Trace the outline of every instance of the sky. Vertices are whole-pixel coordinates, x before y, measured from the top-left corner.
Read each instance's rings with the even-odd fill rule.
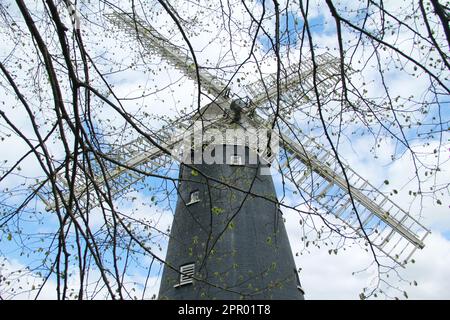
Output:
[[[414,256],[415,263],[399,271],[406,282],[399,284],[400,290],[391,289],[388,293],[389,297],[405,298],[404,290],[411,299],[450,299],[450,267],[450,219],[449,210],[450,198],[447,189],[440,197],[441,205],[437,205],[436,198],[412,199],[407,192],[417,188],[413,164],[406,154],[392,163],[390,154],[399,153],[398,144],[387,139],[380,142],[375,154],[371,152],[373,141],[370,136],[352,136],[351,140],[342,142],[339,151],[345,161],[360,174],[387,193],[399,190],[392,198],[431,229],[431,234],[426,240],[424,249],[416,252]],[[307,299],[358,299],[362,288],[371,286],[374,277],[373,268],[357,273],[370,265],[370,257],[356,243],[337,254],[329,254],[328,248],[305,247],[297,213],[283,209],[290,242],[297,266],[301,270],[300,277]],[[142,67],[108,75],[107,80],[114,85],[117,95],[123,97],[138,97],[145,91],[154,93],[150,98],[123,102],[127,112],[138,115],[147,112],[155,116],[163,115],[174,116],[184,107],[191,109],[196,103],[194,82],[182,76],[182,73],[160,59],[155,53],[145,57],[146,68],[155,73],[144,73]],[[195,22],[195,27],[189,35],[201,64],[214,66],[218,60],[223,65],[232,65],[234,59],[242,61],[248,56],[248,45],[241,45],[241,41],[248,38],[247,33],[235,31],[248,23],[243,12],[233,11],[233,23],[226,32],[218,29],[216,24],[210,23],[207,16],[195,21],[195,10],[182,3],[187,18]],[[147,219],[162,230],[166,230],[172,220],[172,213],[157,205],[149,206],[142,204],[151,202],[152,193],[147,191],[132,193],[137,200],[121,209],[136,218]],[[319,50],[336,52],[335,30],[329,13],[321,9],[320,4],[313,2],[310,11],[310,21]],[[98,40],[99,36],[87,33],[86,37],[93,42],[98,41],[102,43],[96,49],[97,57],[105,63],[101,66],[105,71],[109,69],[108,61],[119,61],[125,64],[135,60],[138,50],[130,39],[118,47],[117,43]],[[31,283],[40,277],[32,270],[28,276],[19,271],[30,261],[26,258],[9,250],[8,235],[4,234],[0,243],[1,252],[10,254],[0,256],[0,275],[13,275]],[[394,70],[386,71],[391,95],[401,94],[404,98],[420,92],[427,80],[419,77],[412,77]],[[300,45],[295,37],[296,30],[301,30],[303,23],[298,11],[293,10],[283,14],[280,25],[282,46],[290,45],[294,47]],[[414,132],[410,132],[413,149],[419,153],[423,162],[432,165],[437,160],[431,151],[439,146],[436,138],[424,146],[421,140],[414,143]],[[1,159],[13,161],[26,150],[26,146],[13,136],[5,139],[1,146],[2,150],[12,150],[7,153],[2,152]],[[276,64],[270,57],[270,45],[266,35],[260,35],[257,44],[261,49],[257,54],[264,62],[261,66],[264,72],[275,72]],[[234,91],[242,92],[241,81],[247,83],[257,79],[253,72],[254,64],[249,63],[243,66],[231,84]],[[424,189],[434,184],[444,184],[450,182],[450,171],[447,160],[436,178],[421,176]],[[367,84],[367,90],[376,95],[380,90],[380,81],[368,67],[361,76]],[[147,299],[158,292],[160,269],[156,268],[150,275],[148,288],[144,294]],[[174,42],[181,42],[179,35],[171,35],[165,19],[153,17],[152,24]],[[7,109],[8,114],[19,122],[24,133],[31,134],[31,129],[18,108]],[[297,125],[314,136],[314,125],[310,125],[302,114],[296,117]],[[450,158],[448,130],[441,136],[445,146],[437,152],[445,159]],[[123,122],[106,107],[101,112],[110,123],[119,127]],[[41,294],[41,298],[54,298],[55,284],[51,279]],[[22,175],[37,176],[36,164],[25,161]],[[130,281],[142,282],[147,275],[136,267],[136,272],[128,275]],[[39,227],[43,234],[57,224],[56,218],[47,216],[46,224]],[[8,61],[8,54],[13,44],[9,43],[0,52],[0,61]],[[295,56],[295,49],[282,51],[284,63]],[[5,105],[19,105],[5,92],[1,91]],[[279,196],[281,192],[280,175],[274,174],[274,180]],[[273,17],[262,23],[273,34]],[[94,212],[91,223],[100,225],[103,218]],[[10,179],[2,182],[2,188],[14,186],[17,182]],[[162,240],[162,246],[158,253],[162,259],[165,255],[166,241]],[[226,39],[234,30],[232,51]],[[261,12],[261,0],[252,7],[255,13]],[[296,195],[289,194],[286,202],[297,203]],[[63,153],[56,145],[51,151],[57,156]],[[157,120],[149,122],[149,126],[159,127]],[[450,112],[443,111],[442,117],[449,119]],[[352,6],[352,1],[343,1],[343,5]],[[360,66],[356,62],[352,67],[357,70]],[[5,283],[0,281],[0,289],[5,288]],[[266,1],[267,9],[271,9],[271,3]],[[408,47],[408,41],[404,40],[405,51]],[[354,131],[361,130],[356,122]],[[23,49],[21,54],[25,55],[29,49]],[[408,35],[390,35],[395,38]],[[140,297],[143,293],[138,291],[135,296]],[[28,296],[19,294],[22,299]],[[406,64],[405,69],[413,67]],[[11,288],[15,283],[6,285]],[[427,170],[420,170],[421,175]]]

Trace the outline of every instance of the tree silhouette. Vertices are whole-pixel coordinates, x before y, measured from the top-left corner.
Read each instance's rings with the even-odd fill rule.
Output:
[[[357,218],[362,224],[352,193],[344,154],[355,148],[362,158],[384,164],[407,163],[405,174],[415,179],[399,190],[384,172],[379,176],[381,188],[404,205],[420,209],[410,213],[421,217],[421,203],[430,199],[437,206],[448,206],[449,182],[441,183],[440,173],[447,162],[449,120],[448,93],[450,33],[448,5],[436,0],[391,2],[377,1],[246,1],[242,0],[198,1],[133,0],[129,1],[61,1],[47,0],[33,3],[17,0],[0,3],[1,47],[0,54],[0,152],[0,253],[4,271],[0,271],[0,296],[4,299],[16,297],[39,298],[44,290],[55,291],[57,299],[127,299],[156,298],[149,288],[157,283],[164,258],[179,181],[178,167],[165,143],[204,105],[218,98],[203,88],[199,70],[207,70],[243,98],[247,97],[249,84],[258,81],[278,87],[276,97],[264,103],[266,114],[273,127],[287,130],[300,142],[304,134],[326,147],[337,160],[346,182]],[[272,199],[282,211],[297,215],[303,242],[297,254],[304,254],[312,244],[334,253],[358,244],[371,255],[377,274],[372,286],[362,289],[360,297],[405,295],[399,266],[374,249],[366,233],[355,234],[333,216],[317,207],[315,185],[320,183],[311,174],[308,191],[279,175],[279,199]],[[147,44],[138,32],[127,31],[113,23],[109,17],[113,14],[132,14],[136,23],[152,25],[192,59],[192,65],[182,67],[169,63]],[[159,162],[144,162],[131,166],[127,154],[136,155],[135,145],[142,145],[142,152],[153,146],[166,155]],[[300,75],[296,90],[285,92],[283,87],[289,67],[311,63],[311,75]],[[327,79],[320,78],[321,57],[325,52],[335,58]],[[112,170],[129,172],[116,179],[111,178]],[[285,176],[296,172],[288,159]],[[12,268],[12,261],[21,261],[20,267]],[[363,138],[363,145],[354,145]]]

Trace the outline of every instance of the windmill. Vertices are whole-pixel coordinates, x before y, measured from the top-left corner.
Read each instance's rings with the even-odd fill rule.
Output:
[[[417,248],[422,249],[429,230],[352,169],[340,161],[322,145],[286,123],[273,127],[272,110],[267,107],[276,96],[283,94],[284,105],[278,112],[280,116],[288,116],[299,105],[299,97],[292,93],[300,91],[304,101],[315,86],[328,91],[338,80],[338,61],[328,53],[315,57],[315,65],[310,59],[286,68],[281,81],[273,74],[245,87],[249,99],[242,99],[230,92],[228,85],[217,79],[205,69],[197,67],[190,56],[169,41],[154,28],[133,15],[115,13],[107,16],[109,20],[165,59],[173,66],[201,84],[203,90],[213,97],[211,102],[197,111],[195,116],[179,118],[160,130],[152,142],[143,136],[111,151],[110,158],[120,158],[121,165],[112,163],[102,176],[108,178],[94,178],[96,189],[108,183],[108,192],[117,198],[131,186],[144,178],[143,172],[152,172],[176,160],[180,161],[180,177],[179,194],[158,298],[179,299],[302,299],[304,294],[301,286],[276,196],[274,185],[270,172],[270,165],[278,154],[272,149],[274,140],[279,143],[281,150],[277,165],[284,178],[314,199],[317,212],[333,215],[360,237],[371,243],[372,247],[401,265],[405,264]],[[236,135],[211,144],[214,155],[220,163],[207,163],[191,161],[197,151],[204,151],[205,143],[195,144],[196,139],[202,138],[208,130],[222,130],[228,128],[240,128],[244,138]],[[98,204],[87,199],[94,188],[94,183],[88,183],[81,177],[75,181],[75,197],[93,207]],[[54,198],[46,184],[41,184],[37,193],[45,203],[47,210],[53,210],[64,197]],[[249,143],[250,129],[270,133],[267,145]],[[186,136],[174,134],[174,128],[188,129],[196,126],[200,122],[199,136],[190,136],[186,144]],[[62,174],[53,178],[63,191],[69,185]],[[314,71],[316,81],[311,77]]]

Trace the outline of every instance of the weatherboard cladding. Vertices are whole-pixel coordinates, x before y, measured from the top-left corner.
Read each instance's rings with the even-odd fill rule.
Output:
[[[271,175],[261,175],[258,165],[247,164],[242,166],[232,166],[225,164],[195,165],[196,170],[185,166],[180,169],[180,176],[183,180],[178,188],[180,192],[170,238],[166,260],[174,269],[165,266],[163,273],[159,295],[159,299],[303,299],[303,293],[296,287],[299,285],[294,261],[281,214],[276,204],[268,199],[277,199]],[[192,284],[180,285],[180,273],[175,270],[189,263],[195,263],[195,279]],[[206,183],[202,173],[239,189],[247,190],[252,184],[251,193],[262,197],[253,196],[213,181]],[[189,202],[191,191],[200,190],[200,201],[191,205],[185,205]],[[235,217],[229,221],[237,211]]]

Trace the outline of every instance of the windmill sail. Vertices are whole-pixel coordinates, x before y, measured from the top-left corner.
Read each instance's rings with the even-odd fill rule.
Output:
[[[423,241],[430,232],[422,224],[386,196],[350,167],[344,164],[344,169],[349,181],[345,180],[341,166],[336,157],[322,146],[298,131],[294,141],[285,130],[281,139],[286,153],[281,162],[282,174],[298,188],[307,193],[314,203],[321,205],[317,212],[331,213],[342,221],[359,235],[364,238],[364,232],[372,245],[400,264],[405,264],[417,248],[424,248]]]
[[[394,203],[386,196],[348,166],[343,166],[349,181],[344,180],[341,165],[334,155],[299,131],[294,132],[281,128],[279,134],[284,152],[280,165],[283,175],[299,189],[308,194],[315,204],[320,206],[319,212],[333,215],[341,220],[361,237],[366,237],[379,250],[400,264],[406,263],[415,250],[424,246],[423,242],[429,231],[413,217]],[[131,15],[115,13],[107,17],[130,34],[138,33],[140,38],[147,45],[191,78],[196,80],[198,71],[202,87],[219,97],[218,103],[229,102],[229,98],[224,94],[226,85],[201,68],[196,69],[192,59],[151,27]],[[289,96],[292,90],[300,91],[303,100],[308,100],[309,93],[314,87],[311,77],[314,67],[311,61],[305,61],[298,65],[294,65],[286,69],[278,86],[276,75],[270,75],[246,87],[247,92],[253,96],[249,111],[256,110],[252,120],[262,127],[270,126],[270,107],[263,107],[278,95]],[[114,193],[118,194],[134,183],[142,179],[144,175],[133,173],[126,168],[138,168],[149,172],[168,164],[172,159],[142,137],[131,143],[116,149],[112,154],[122,157],[121,162],[127,166],[111,165],[106,174],[93,178],[97,185],[103,186],[106,181],[113,185]],[[316,79],[321,90],[330,90],[338,83],[339,75],[335,58],[328,54],[316,56]],[[95,187],[80,180],[75,196],[83,198]],[[48,209],[54,209],[54,200],[48,200],[51,192],[42,187],[39,195],[47,204]],[[289,107],[282,108],[280,116],[286,115],[298,108],[298,100]],[[172,139],[169,145],[167,140],[161,139],[161,145],[169,150],[177,142]],[[56,178],[62,186],[67,183],[63,177]],[[164,136],[164,130],[160,132]]]
[[[181,48],[173,44],[154,28],[149,24],[145,22],[140,18],[130,13],[121,13],[115,12],[106,16],[112,23],[119,27],[132,37],[138,39],[147,49],[155,51],[163,58],[192,79],[200,81],[202,87],[219,99],[226,99],[226,85],[211,74],[205,69],[195,65],[194,60]],[[199,78],[197,79],[197,71]]]
[[[110,151],[102,155],[102,162],[101,166],[98,159],[93,157],[90,162],[90,166],[95,166],[93,175],[85,169],[81,163],[77,164],[78,168],[74,186],[74,195],[82,210],[91,209],[99,205],[103,198],[107,199],[109,195],[115,199],[129,190],[131,186],[143,181],[148,175],[165,174],[161,169],[168,169],[175,160],[181,162],[185,138],[191,140],[193,136],[185,135],[183,131],[191,127],[193,123],[190,119],[186,120],[184,116],[172,121],[170,125],[162,128],[152,137],[156,145],[149,141],[145,136],[141,136],[129,142],[119,146],[112,146]],[[45,204],[47,211],[54,210],[57,204],[52,187],[47,179],[34,186],[36,193]],[[69,198],[70,186],[62,172],[53,177],[62,196],[58,196],[60,205]],[[204,124],[204,130],[217,125],[222,119],[216,119]],[[97,191],[100,195],[94,195]]]
[[[313,92],[314,85],[312,79],[312,75],[314,71],[314,64],[311,59],[304,59],[303,61],[291,65],[284,69],[280,70],[281,74],[280,81],[278,81],[276,74],[269,74],[257,81],[246,86],[245,89],[252,98],[251,100],[253,108],[258,108],[260,112],[263,112],[267,115],[272,110],[267,111],[261,107],[270,102],[277,94],[284,95],[289,95],[289,90],[301,91],[300,99],[308,101]],[[337,58],[328,53],[323,53],[315,58],[316,75],[318,85],[322,91],[332,91],[338,82],[340,73],[339,66],[339,62]],[[285,106],[280,110],[280,116],[293,112],[298,104],[291,107]]]
[[[88,171],[82,163],[77,163],[78,170],[75,178],[74,191],[74,195],[82,209],[91,209],[99,205],[103,198],[102,193],[109,192],[112,198],[116,198],[121,195],[133,185],[142,180],[148,175],[156,173],[162,168],[168,168],[169,164],[173,162],[173,157],[162,150],[171,150],[184,137],[180,136],[173,136],[175,128],[184,121],[180,119],[173,122],[171,127],[162,128],[156,135],[151,135],[158,145],[157,147],[145,137],[141,136],[120,146],[113,146],[110,151],[106,152],[102,155],[101,166],[98,158],[94,157],[89,161],[93,172]],[[47,180],[40,183],[34,187],[38,196],[45,203],[47,211],[55,209],[56,203],[51,184]],[[68,201],[70,187],[64,173],[60,172],[54,178],[56,184],[62,196],[58,196],[60,206],[63,201]],[[95,195],[96,191],[101,194]]]

